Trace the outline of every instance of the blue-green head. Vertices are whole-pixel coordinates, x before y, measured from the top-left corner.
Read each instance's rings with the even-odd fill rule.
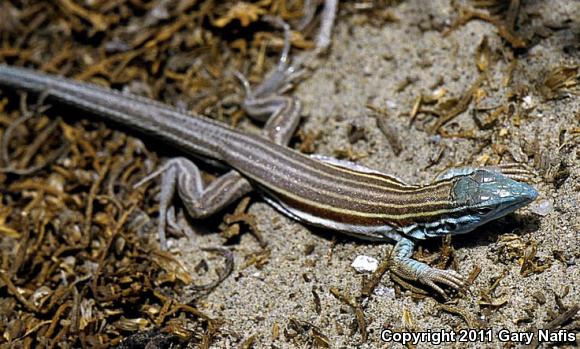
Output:
[[[455,176],[455,181],[452,187],[450,195],[455,207],[451,213],[435,222],[424,224],[423,229],[424,237],[432,237],[450,234],[460,234],[469,232],[481,225],[493,220],[504,216],[528,204],[537,198],[538,194],[536,190],[528,184],[516,181],[492,170],[479,169],[469,173]]]
[[[470,175],[459,176],[459,178],[453,187],[451,195],[458,207],[464,207],[464,214],[470,217],[465,223],[459,225],[456,234],[470,231],[481,225],[490,221],[504,216],[528,204],[537,198],[538,192],[531,186],[525,183],[516,181],[505,176],[498,172],[482,169],[473,171]]]

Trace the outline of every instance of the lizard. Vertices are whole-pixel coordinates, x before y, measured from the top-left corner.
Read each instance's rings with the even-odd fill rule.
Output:
[[[177,157],[169,160],[158,169],[138,182],[136,186],[161,175],[158,234],[161,246],[166,244],[165,230],[171,222],[172,200],[177,193],[189,215],[196,219],[207,218],[256,188],[268,203],[287,216],[305,224],[339,231],[367,241],[395,241],[391,256],[391,270],[402,278],[427,285],[446,298],[443,285],[460,291],[466,284],[465,278],[457,271],[437,269],[411,258],[415,245],[423,239],[468,233],[488,222],[504,216],[532,202],[539,194],[531,185],[518,181],[518,172],[512,169],[467,167],[450,169],[427,184],[411,184],[388,174],[351,162],[320,156],[306,156],[286,146],[298,126],[300,118],[300,101],[284,94],[297,75],[297,66],[288,64],[290,30],[286,24],[284,47],[278,64],[272,73],[254,89],[241,74],[237,73],[246,91],[243,107],[249,116],[266,122],[261,136],[247,134],[202,115],[194,115],[150,99],[27,69],[0,64],[0,85],[44,95],[48,98],[87,111],[96,116],[152,136],[169,144],[190,157],[226,166],[231,170],[205,186],[199,168],[189,157]]]

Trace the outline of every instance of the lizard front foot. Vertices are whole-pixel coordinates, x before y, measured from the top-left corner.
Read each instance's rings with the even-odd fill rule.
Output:
[[[392,252],[391,265],[390,269],[393,273],[402,278],[407,280],[419,282],[432,288],[446,299],[448,299],[447,295],[444,291],[438,284],[446,285],[458,291],[462,290],[466,284],[465,278],[460,274],[453,270],[443,270],[431,267],[426,264],[410,258],[414,245],[413,241],[403,237],[396,245]]]

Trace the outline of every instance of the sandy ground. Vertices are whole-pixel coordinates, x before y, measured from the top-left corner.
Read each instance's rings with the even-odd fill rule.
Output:
[[[319,62],[319,67],[293,92],[304,104],[304,130],[318,133],[316,153],[332,156],[337,152],[351,148],[354,154],[367,154],[357,162],[416,182],[427,181],[449,166],[474,164],[485,154],[495,157],[492,147],[505,146],[507,161],[515,159],[533,165],[539,174],[535,184],[540,193],[539,201],[553,206],[546,216],[535,215],[533,206],[452,241],[459,271],[466,276],[477,265],[483,270],[466,295],[453,304],[494,332],[492,342],[470,346],[505,347],[497,338],[498,330],[526,331],[534,327],[541,328],[564,310],[557,308],[556,297],[563,296],[562,302],[567,308],[580,301],[580,216],[580,167],[578,141],[564,134],[567,145],[562,146],[560,131],[580,126],[580,98],[571,96],[545,102],[535,88],[547,71],[556,66],[579,64],[578,37],[580,4],[573,1],[525,2],[522,11],[530,27],[544,22],[563,23],[568,20],[568,29],[555,31],[547,38],[536,38],[534,46],[519,57],[510,88],[503,87],[501,82],[510,64],[501,55],[508,51],[492,25],[474,20],[443,38],[441,31],[457,15],[448,1],[417,1],[404,1],[391,9],[400,21],[377,27],[360,23],[362,18],[339,18],[330,54]],[[316,326],[335,348],[404,347],[399,344],[381,342],[380,336],[383,329],[402,331],[409,323],[415,331],[457,330],[470,327],[460,317],[439,310],[440,301],[432,298],[414,299],[409,292],[398,293],[387,272],[371,297],[362,302],[369,340],[363,343],[354,312],[331,294],[330,289],[337,288],[342,294],[358,296],[365,274],[357,273],[350,265],[357,256],[365,255],[384,260],[390,244],[373,244],[306,227],[285,217],[260,200],[255,200],[250,209],[271,250],[270,261],[259,269],[254,265],[242,269],[245,257],[261,250],[255,238],[246,233],[233,248],[236,260],[235,272],[213,292],[203,299],[199,308],[225,321],[215,347],[237,347],[241,341],[255,335],[255,347],[289,348],[314,346],[312,332],[305,323]],[[492,146],[476,140],[431,136],[424,125],[429,119],[419,120],[409,128],[409,113],[419,93],[430,94],[439,87],[447,89],[448,96],[460,97],[479,75],[474,62],[475,50],[486,36],[495,58],[483,88],[488,95],[477,103],[481,107],[505,104],[510,91],[525,91],[509,102],[521,115],[518,126],[513,117],[502,117],[491,130],[481,130],[475,125],[473,113],[474,104],[446,127],[453,131],[475,129],[478,137],[491,137]],[[509,259],[499,240],[509,235],[528,245],[537,241],[536,261],[552,264],[544,272],[523,276],[518,258]],[[199,252],[198,246],[215,246],[222,242],[217,234],[200,234],[194,242],[183,239],[171,242],[187,264],[193,266],[202,258],[209,258],[211,267],[219,266],[220,260]],[[389,123],[397,132],[403,148],[396,156],[384,135],[377,127],[375,115],[367,108],[367,104],[387,109]],[[481,293],[505,273],[493,295],[503,305],[493,308],[483,305]],[[565,163],[570,174],[558,187],[546,179],[559,163]],[[364,130],[363,138],[351,144],[347,136],[353,127]],[[431,253],[439,250],[440,241],[424,244]],[[297,333],[293,320],[303,322],[302,333]],[[555,250],[563,253],[566,263],[555,259]],[[407,79],[413,82],[403,89],[398,88]],[[465,343],[451,343],[448,347],[465,347]],[[435,344],[422,343],[417,347],[431,347]],[[320,308],[316,306],[315,294],[320,298]],[[279,335],[275,338],[274,327],[280,327]],[[432,161],[442,151],[439,162]]]

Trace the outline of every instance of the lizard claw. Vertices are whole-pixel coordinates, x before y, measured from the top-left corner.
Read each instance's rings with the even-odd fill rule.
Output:
[[[441,287],[436,284],[437,283],[446,285],[458,291],[464,288],[466,284],[464,277],[460,274],[453,270],[444,270],[428,267],[428,268],[418,273],[416,280],[432,288],[446,299],[448,298],[446,294]]]

